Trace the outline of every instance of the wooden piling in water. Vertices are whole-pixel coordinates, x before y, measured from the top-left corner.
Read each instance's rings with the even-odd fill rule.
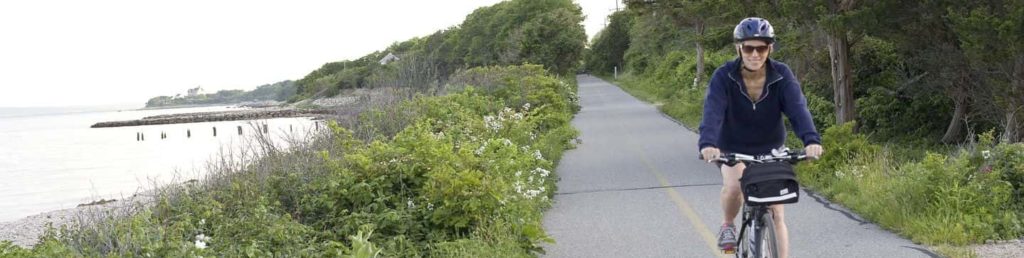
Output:
[[[190,138],[191,136],[190,129],[187,129],[187,138]]]
[[[136,135],[136,140],[139,141],[140,141],[140,134],[138,131]]]
[[[238,126],[237,128],[238,132],[238,135],[242,135],[242,126]]]
[[[265,122],[263,125],[263,133],[269,133],[268,126],[267,122],[266,124]]]
[[[216,127],[213,127],[213,136],[216,137],[217,135],[217,131]]]

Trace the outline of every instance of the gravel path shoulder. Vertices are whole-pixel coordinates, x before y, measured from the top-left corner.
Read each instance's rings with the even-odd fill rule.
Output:
[[[1018,240],[1004,241],[994,243],[990,243],[979,245],[974,245],[972,248],[977,256],[978,257],[985,258],[1024,257],[1024,241],[1017,239]]]

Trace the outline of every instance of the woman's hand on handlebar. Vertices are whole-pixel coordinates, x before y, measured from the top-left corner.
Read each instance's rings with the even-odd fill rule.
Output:
[[[711,163],[717,160],[721,155],[721,153],[719,149],[714,147],[706,147],[702,149],[701,150],[701,155],[703,159],[709,163]]]
[[[806,156],[811,158],[818,159],[824,152],[823,148],[821,145],[817,144],[810,144],[805,147],[805,152]]]

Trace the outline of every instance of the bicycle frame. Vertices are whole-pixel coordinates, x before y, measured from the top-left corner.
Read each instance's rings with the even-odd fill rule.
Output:
[[[764,232],[767,230],[775,230],[764,228],[763,219],[772,220],[774,216],[768,206],[760,204],[752,205],[748,205],[744,202],[743,216],[739,234],[737,238],[737,248],[735,252],[736,257],[774,257],[778,254],[764,254],[765,249],[763,244],[766,244],[764,240],[765,233],[773,234],[776,232]],[[770,247],[772,251],[777,252],[776,247]]]
[[[760,258],[769,257],[773,258],[778,256],[778,249],[777,237],[775,234],[774,216],[766,204],[751,204],[744,198],[742,223],[738,237],[735,253],[736,257],[755,257]],[[723,155],[713,161],[732,166],[739,162],[749,163],[786,162],[795,163],[809,158],[803,152],[790,152],[787,147],[784,151],[770,155],[757,156],[732,153]],[[764,240],[766,233],[772,235],[771,239]],[[764,244],[768,244],[768,253],[765,253],[765,248]],[[700,155],[698,158],[703,159]]]

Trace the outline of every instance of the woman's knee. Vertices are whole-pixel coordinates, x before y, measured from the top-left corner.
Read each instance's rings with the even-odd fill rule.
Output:
[[[744,168],[742,164],[738,164],[738,165],[734,167],[724,166],[721,167],[721,171],[723,180],[723,184],[722,193],[731,196],[737,196],[741,194],[739,178],[741,177],[743,172],[743,168]]]
[[[773,217],[776,224],[781,224],[785,222],[785,218],[784,205],[782,204],[779,204],[775,205],[771,205],[770,208],[772,209],[773,213]]]
[[[728,196],[739,196],[741,193],[740,187],[738,182],[724,182],[723,185],[722,189],[722,193]]]

